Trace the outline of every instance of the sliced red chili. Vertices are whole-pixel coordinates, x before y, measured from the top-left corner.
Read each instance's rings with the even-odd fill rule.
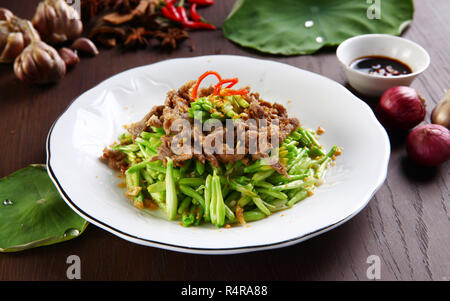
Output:
[[[199,77],[192,91],[192,98],[195,99],[197,98],[197,94],[200,83],[204,80],[203,79],[210,75],[214,75],[218,78],[219,82],[219,84],[222,80],[221,76],[216,72],[214,71],[207,71]]]
[[[247,95],[249,91],[245,89],[242,89],[238,90],[225,90],[223,94],[221,94],[221,96],[225,96],[238,95]]]
[[[232,78],[230,79],[225,79],[216,84],[214,88],[214,91],[213,95],[220,95],[220,92],[222,88],[223,84],[230,83],[226,88],[227,89],[231,88],[233,86],[238,83],[238,78]]]

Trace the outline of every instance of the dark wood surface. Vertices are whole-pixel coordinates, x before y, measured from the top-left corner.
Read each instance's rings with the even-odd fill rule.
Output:
[[[435,169],[418,168],[407,160],[403,137],[391,137],[392,151],[387,180],[366,208],[353,219],[339,227],[318,237],[287,248],[246,254],[221,256],[191,255],[136,245],[121,239],[91,224],[80,238],[63,243],[12,254],[0,254],[0,280],[66,280],[66,258],[73,253],[81,258],[81,275],[83,280],[367,280],[366,273],[369,264],[365,263],[369,254],[381,257],[381,280],[450,280],[449,163]],[[156,50],[144,50],[133,52],[123,52],[117,49],[103,50],[98,57],[84,59],[57,85],[41,87],[25,85],[14,78],[11,65],[0,65],[0,177],[4,176],[29,164],[46,162],[45,139],[52,123],[78,95],[118,72],[134,67],[176,57],[186,57],[210,54],[233,54],[277,60],[324,75],[343,84],[347,84],[332,48],[311,56],[276,57],[263,55],[242,48],[225,39],[220,30],[214,32],[192,32],[195,51],[191,52],[187,41],[177,50],[169,53]],[[415,1],[415,19],[403,36],[423,45],[431,55],[431,66],[411,85],[420,91],[428,102],[427,123],[434,104],[444,95],[444,90],[450,87],[450,24],[448,20],[450,0],[423,1]],[[0,0],[0,7],[7,7],[21,17],[31,18],[38,0]],[[216,24],[222,24],[234,1],[230,0],[218,0],[215,5],[202,11],[206,18]],[[365,99],[373,106],[377,100]]]

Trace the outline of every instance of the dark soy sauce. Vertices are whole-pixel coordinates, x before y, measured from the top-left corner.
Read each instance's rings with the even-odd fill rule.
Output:
[[[402,62],[388,57],[378,56],[367,56],[355,59],[350,65],[350,69],[351,68],[360,72],[373,75],[384,76],[396,76],[408,74],[412,73],[412,70],[409,66]]]

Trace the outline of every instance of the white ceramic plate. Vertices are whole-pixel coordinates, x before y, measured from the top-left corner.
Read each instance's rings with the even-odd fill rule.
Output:
[[[385,180],[390,151],[389,141],[384,128],[380,125],[369,107],[339,84],[322,76],[281,63],[244,57],[220,55],[169,60],[129,70],[112,77],[78,97],[55,123],[49,134],[47,142],[47,164],[49,173],[67,203],[80,215],[92,223],[120,237],[139,244],[190,253],[215,254],[230,254],[282,247],[297,243],[327,231],[345,222],[362,210]],[[334,144],[344,147],[344,151],[326,175],[326,183],[318,188],[315,194],[287,210],[276,213],[265,219],[251,223],[247,226],[236,226],[229,229],[217,229],[208,226],[184,228],[176,221],[169,221],[133,207],[124,196],[124,190],[116,185],[121,181],[114,172],[99,160],[104,147],[110,145],[124,130],[123,125],[138,121],[155,105],[164,104],[166,91],[177,88],[190,79],[195,79],[207,70],[216,70],[224,77],[239,77],[241,86],[249,85],[266,100],[283,104],[288,108],[288,113],[299,118],[304,126],[315,129],[320,125],[327,130],[320,141],[328,149]]]

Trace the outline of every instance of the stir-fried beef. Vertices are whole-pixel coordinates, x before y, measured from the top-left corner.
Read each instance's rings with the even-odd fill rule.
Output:
[[[103,151],[103,156],[100,158],[103,160],[107,163],[110,168],[115,169],[122,172],[125,172],[128,167],[128,163],[124,160],[126,156],[125,154],[119,151],[115,151],[110,149],[105,148]]]
[[[168,92],[164,106],[156,106],[140,121],[130,126],[128,130],[135,138],[143,131],[151,131],[150,127],[162,127],[167,135],[162,136],[158,154],[151,160],[159,160],[166,161],[166,156],[174,160],[174,166],[182,166],[186,160],[194,158],[203,163],[208,160],[216,167],[221,163],[233,163],[240,160],[246,164],[262,158],[268,158],[272,148],[271,135],[281,144],[288,135],[299,127],[301,122],[296,118],[289,118],[285,107],[276,103],[272,104],[261,99],[258,93],[247,94],[244,99],[250,104],[241,115],[239,119],[234,119],[234,133],[232,133],[234,144],[230,145],[226,144],[227,129],[223,128],[214,129],[210,132],[194,127],[194,120],[189,115],[190,104],[193,100],[190,91],[196,81],[190,81],[176,91],[174,90]],[[174,153],[171,146],[176,136],[181,130],[175,130],[173,125],[181,121],[188,121],[191,128],[191,134],[182,141],[182,146],[186,143],[191,145],[190,152]],[[287,175],[286,167],[278,161],[271,163],[272,167],[281,174]],[[199,97],[205,97],[211,95],[215,89],[211,87],[200,89],[198,93]],[[263,138],[267,143],[252,145],[251,141],[258,141]],[[115,158],[114,154],[109,154],[104,158]],[[217,140],[222,143],[216,145]],[[266,145],[261,150],[261,145]],[[196,147],[200,152],[195,151]]]

